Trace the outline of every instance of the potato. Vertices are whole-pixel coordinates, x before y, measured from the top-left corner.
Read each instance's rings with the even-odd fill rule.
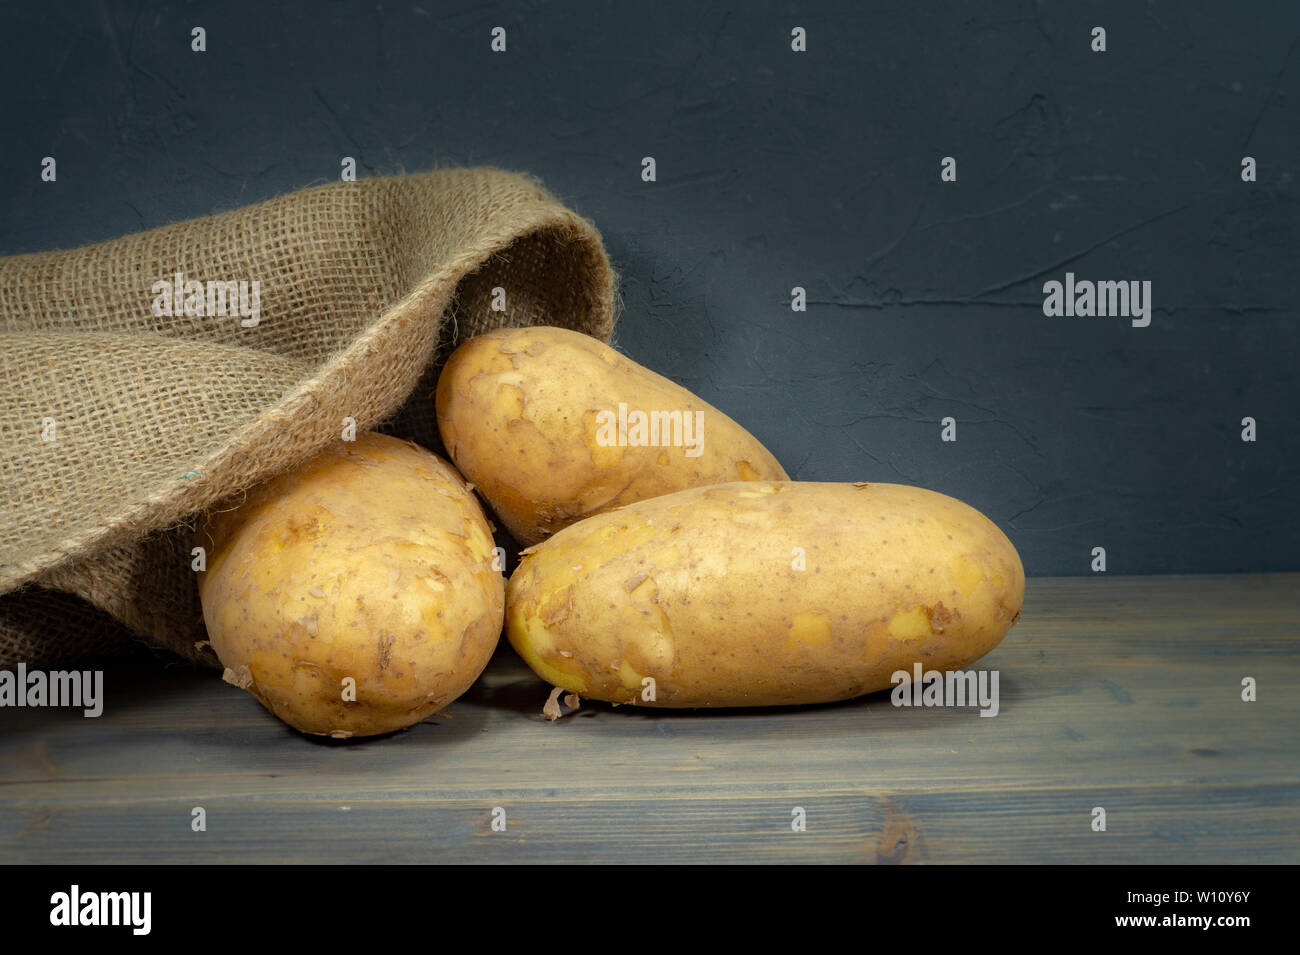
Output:
[[[436,405],[440,432],[451,459],[480,492],[512,535],[524,545],[536,543],[583,517],[686,488],[732,481],[789,479],[776,459],[740,425],[679,385],[639,365],[599,341],[581,333],[554,327],[499,329],[466,341],[448,358],[437,384]]]
[[[254,489],[234,510],[213,512],[201,525],[195,542],[207,550],[207,569],[199,576],[199,590],[210,642],[226,669],[226,679],[249,691],[275,715],[303,732],[344,738],[390,732],[420,722],[461,695],[483,671],[500,637],[504,607],[504,578],[494,564],[491,527],[461,476],[442,458],[411,443],[372,433],[334,448]]]
[[[1019,617],[1025,586],[1023,568],[1014,546],[990,520],[959,500],[921,488],[888,484],[762,482],[731,483],[682,491],[583,520],[526,552],[507,587],[507,637],[534,672],[557,687],[600,701],[668,707],[730,707],[805,704],[845,699],[887,688],[896,669],[958,669],[991,651]],[[645,678],[653,678],[654,700],[644,698]]]

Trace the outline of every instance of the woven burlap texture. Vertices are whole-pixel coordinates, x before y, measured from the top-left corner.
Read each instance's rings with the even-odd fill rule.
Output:
[[[0,260],[0,668],[62,665],[115,650],[125,633],[110,617],[155,646],[210,666],[190,553],[194,516],[341,439],[349,417],[359,432],[377,426],[436,448],[432,388],[439,362],[458,341],[501,325],[559,324],[608,340],[615,320],[616,278],[595,225],[568,209],[530,175],[480,167],[332,184],[300,191],[259,204],[74,250],[17,255]],[[244,328],[239,315],[156,317],[154,284],[180,273],[188,280],[260,282],[260,321]]]

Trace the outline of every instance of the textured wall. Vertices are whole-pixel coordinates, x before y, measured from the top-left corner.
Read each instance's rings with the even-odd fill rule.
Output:
[[[235,206],[338,177],[340,156],[355,155],[361,175],[479,162],[530,171],[601,228],[625,289],[619,347],[742,420],[801,478],[923,484],[976,505],[1010,534],[1032,575],[1088,573],[1092,547],[1105,546],[1110,574],[1300,569],[1296,404],[1300,5],[1137,2],[1077,5],[1039,3],[751,4],[440,4],[307,4],[228,10],[201,4],[16,7],[5,12],[7,54],[0,62],[5,141],[0,154],[0,253],[73,246]],[[1083,280],[1151,280],[1155,310],[1145,329],[1118,318],[1049,318],[1043,314],[1043,283],[1072,271]],[[507,28],[507,53],[489,51],[489,29]],[[58,182],[40,182],[40,159],[57,157]],[[207,29],[207,53],[190,51],[190,27]],[[941,157],[957,159],[957,182],[940,182]],[[807,288],[807,312],[790,311],[791,287]],[[792,27],[807,28],[808,52],[791,52]],[[1241,181],[1241,158],[1257,158],[1258,182]],[[656,157],[658,181],[641,181],[641,157]],[[1107,52],[1091,51],[1091,28],[1107,28]],[[939,440],[943,417],[957,419],[957,441]],[[1258,441],[1240,440],[1244,416],[1258,421]]]

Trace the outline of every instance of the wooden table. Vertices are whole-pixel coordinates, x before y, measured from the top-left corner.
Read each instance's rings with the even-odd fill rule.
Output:
[[[478,685],[442,718],[372,741],[318,741],[294,733],[216,675],[146,659],[107,671],[104,716],[49,710],[0,710],[0,862],[747,862],[1300,862],[1300,658],[1300,574],[1030,579],[1023,616],[1002,646],[979,665],[1000,670],[1001,715],[982,719],[975,709],[895,709],[886,693],[842,704],[779,711],[665,712],[589,703],[556,724],[540,718],[547,690],[504,645]],[[1241,701],[1243,677],[1258,681],[1258,702]],[[205,808],[207,831],[191,831],[192,809]],[[1105,807],[1106,832],[1092,831],[1093,807]],[[794,807],[806,811],[807,830],[792,831]],[[491,828],[495,808],[505,810],[505,832]]]

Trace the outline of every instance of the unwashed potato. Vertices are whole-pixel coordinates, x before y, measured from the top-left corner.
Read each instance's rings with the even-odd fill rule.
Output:
[[[460,696],[483,671],[497,643],[503,620],[504,580],[494,562],[491,527],[461,476],[443,459],[411,443],[372,433],[338,446],[256,488],[236,509],[212,513],[200,527],[195,543],[207,549],[207,568],[198,581],[209,641],[226,669],[226,679],[249,691],[278,717],[303,732],[344,738],[390,732],[419,722]]]
[[[813,703],[845,699],[889,687],[896,670],[961,668],[992,650],[1019,617],[1026,582],[1017,550],[996,525],[968,505],[936,492],[899,484],[736,483],[686,490],[588,518],[526,552],[507,588],[507,634],[511,644],[540,677],[560,688],[597,700],[664,707],[738,707]],[[654,700],[646,699],[647,678],[653,678]]]
[[[686,488],[732,481],[787,480],[789,475],[759,441],[729,417],[680,386],[634,362],[594,338],[571,330],[545,326],[495,330],[466,341],[449,357],[438,380],[436,404],[439,429],[451,459],[491,505],[502,522],[521,544],[532,544],[586,516]],[[659,443],[637,445],[642,438]]]

